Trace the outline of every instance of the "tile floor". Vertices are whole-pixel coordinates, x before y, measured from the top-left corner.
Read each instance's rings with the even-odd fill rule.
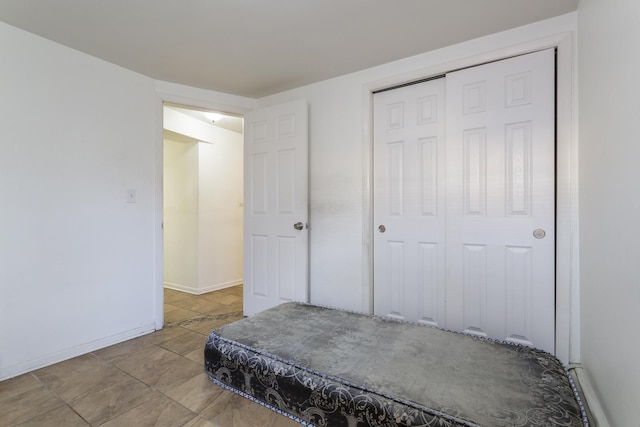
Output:
[[[65,361],[0,383],[0,426],[79,426],[114,426],[257,427],[292,427],[300,424],[211,383],[204,372],[203,351],[207,335],[212,329],[242,318],[242,287],[238,286],[198,296],[165,289],[165,329]]]

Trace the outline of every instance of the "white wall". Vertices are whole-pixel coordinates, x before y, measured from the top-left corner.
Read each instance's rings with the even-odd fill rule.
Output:
[[[153,80],[0,23],[0,127],[2,134],[0,141],[0,379],[5,378],[153,330],[155,324],[154,241],[155,213],[155,93]],[[126,203],[128,189],[136,189],[137,203]]]
[[[490,59],[498,49],[510,49],[519,44],[576,29],[576,14],[564,16],[456,45],[348,75],[263,98],[258,100],[260,107],[302,98],[308,101],[310,113],[310,280],[311,302],[361,311],[369,311],[370,292],[368,272],[365,266],[367,255],[366,206],[368,202],[368,184],[365,178],[370,167],[368,163],[369,125],[368,95],[370,90],[412,80]]]
[[[164,144],[164,281],[166,287],[191,293],[200,294],[242,283],[243,195],[243,138],[242,134],[217,127],[171,109],[164,108],[164,128],[186,136],[172,140],[172,132],[166,132]]]
[[[151,80],[0,23],[0,90],[0,128],[4,134],[0,144],[0,231],[0,379],[151,330],[154,322],[161,318],[159,267],[162,261],[159,223],[162,216],[162,166],[161,121],[153,118],[154,110],[160,116],[160,100],[243,114],[258,104],[263,106],[305,97],[310,104],[310,240],[311,296],[312,302],[368,311],[368,276],[363,266],[367,255],[364,211],[367,203],[367,148],[369,133],[365,94],[370,89],[443,71],[442,64],[460,64],[492,56],[494,51],[560,32],[575,30],[575,13],[562,17],[483,38],[261,99],[254,100]],[[127,188],[137,188],[137,204],[124,204]],[[600,362],[599,353],[591,353],[592,363]],[[626,0],[624,8],[631,9],[631,0]]]
[[[640,231],[640,200],[638,193],[640,178],[640,130],[638,126],[640,89],[637,83],[640,67],[638,48],[640,41],[640,3],[636,0],[581,0],[579,8],[580,109],[580,231],[582,330],[582,362],[612,426],[638,426],[640,417],[640,370],[637,359],[640,352],[640,276],[638,271]]]
[[[153,80],[7,25],[0,22],[0,131],[2,135],[0,142],[0,380],[149,332],[162,326],[162,114],[163,101],[241,114],[256,106],[253,99]],[[137,203],[126,203],[128,189],[136,189]]]
[[[199,212],[198,208],[199,196],[199,171],[198,167],[199,145],[198,141],[177,141],[175,137],[167,132],[164,141],[164,177],[163,181],[164,199],[164,216],[163,220],[164,242],[164,283],[170,288],[188,291],[194,293],[198,293],[198,252]]]
[[[243,283],[243,135],[232,132],[229,137],[218,141],[214,144],[199,143],[200,202],[199,207],[200,228],[199,241],[200,261],[198,271],[200,289],[206,292]]]

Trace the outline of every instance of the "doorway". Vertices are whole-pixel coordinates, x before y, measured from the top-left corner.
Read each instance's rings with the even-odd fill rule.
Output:
[[[213,117],[203,114],[212,112],[175,104],[163,103],[163,251],[164,255],[163,288],[194,295],[203,295],[242,284],[243,172],[243,138],[242,117],[223,113]],[[175,317],[164,313],[171,320]]]
[[[374,313],[497,339],[535,346],[554,353],[555,321],[555,129],[555,51],[550,49],[535,53],[450,73],[441,79],[380,93],[374,99]]]

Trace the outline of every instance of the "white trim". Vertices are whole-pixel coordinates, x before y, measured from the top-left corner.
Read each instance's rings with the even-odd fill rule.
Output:
[[[155,326],[156,330],[162,329],[164,322],[164,281],[163,232],[162,228],[163,222],[163,106],[165,102],[241,115],[256,108],[256,100],[248,98],[185,86],[162,81],[155,81],[156,100],[155,125],[156,126],[154,151],[155,159],[155,176],[154,237],[154,294]]]
[[[556,298],[556,356],[565,364],[579,361],[579,333],[578,251],[577,156],[576,130],[575,121],[576,111],[574,86],[575,76],[574,67],[573,32],[565,32],[557,34],[419,69],[400,75],[371,82],[362,86],[363,115],[363,264],[362,303],[364,311],[373,312],[373,238],[372,173],[373,137],[372,132],[373,92],[401,84],[444,74],[450,71],[507,58],[549,48],[557,48],[558,56],[557,85],[557,199]]]
[[[575,60],[572,34],[568,33],[557,42],[557,121],[556,210],[556,356],[564,363],[578,363],[580,358],[579,264],[578,215],[578,156],[577,133],[577,102],[575,102],[575,89],[573,83],[578,81],[576,71],[573,65]]]
[[[147,324],[134,329],[123,332],[93,341],[74,347],[14,365],[7,368],[0,373],[0,381],[8,379],[48,366],[79,356],[144,335],[151,333],[155,331],[155,324]]]
[[[592,422],[595,427],[609,427],[610,425],[607,419],[599,399],[589,379],[588,375],[581,365],[569,367],[570,372],[573,372],[577,381],[587,407],[588,412],[591,418],[589,421]]]
[[[362,264],[362,311],[366,313],[373,314],[374,310],[373,290],[373,186],[373,91],[376,90],[375,85],[366,85],[363,90],[363,103],[364,107],[363,116],[363,142],[362,146],[363,160],[362,166],[363,172],[363,200],[362,210],[363,214],[362,229],[363,245]]]
[[[195,295],[201,295],[210,292],[225,289],[231,287],[240,285],[243,283],[243,279],[238,279],[222,283],[213,284],[205,287],[194,288],[194,287],[185,285],[168,282],[164,282],[164,288],[166,288],[178,291],[184,292]]]
[[[204,109],[215,110],[226,113],[241,115],[256,108],[256,100],[248,98],[212,91],[190,87],[162,81],[156,81],[156,94],[161,98],[162,102],[166,102],[175,104]]]
[[[154,179],[154,216],[153,221],[154,225],[153,246],[154,244],[153,263],[153,293],[154,315],[155,329],[159,330],[163,328],[164,320],[164,293],[162,287],[156,284],[162,283],[164,275],[163,215],[163,156],[164,152],[163,147],[163,100],[156,94],[156,104],[154,107],[155,127],[154,136],[156,141],[160,140],[160,144],[154,144]]]

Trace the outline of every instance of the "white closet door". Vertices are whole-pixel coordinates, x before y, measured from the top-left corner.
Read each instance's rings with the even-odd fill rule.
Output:
[[[374,225],[374,310],[376,314],[442,327],[445,317],[444,305],[445,253],[445,184],[444,177],[445,85],[444,78],[375,94],[374,100]]]
[[[301,100],[252,111],[245,115],[244,176],[244,312],[247,317],[287,301],[308,302],[308,230],[306,225],[308,220],[308,144],[307,101]]]
[[[534,346],[553,353],[555,329],[555,149],[554,50],[548,50],[449,73],[445,78],[376,94],[374,102],[374,314],[434,325],[457,331]]]
[[[447,328],[454,330],[530,345],[554,353],[555,279],[555,232],[554,157],[555,151],[554,50],[551,49],[447,74],[447,231]]]

